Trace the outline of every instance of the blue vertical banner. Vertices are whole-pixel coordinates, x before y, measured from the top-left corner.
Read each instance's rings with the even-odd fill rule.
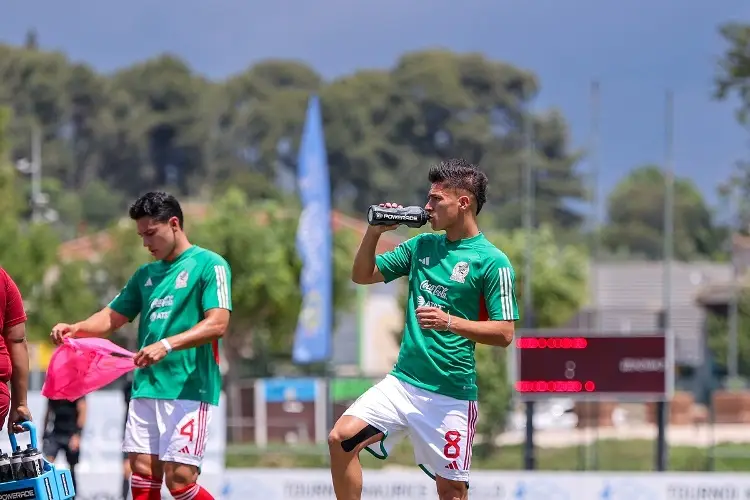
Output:
[[[310,363],[326,361],[331,357],[333,304],[332,285],[332,219],[330,197],[330,183],[319,98],[312,95],[309,101],[298,156],[298,184],[302,208],[296,238],[297,249],[303,264],[300,283],[303,299],[295,335],[292,355],[294,363]]]

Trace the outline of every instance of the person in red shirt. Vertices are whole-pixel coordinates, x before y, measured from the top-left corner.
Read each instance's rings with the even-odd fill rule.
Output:
[[[27,398],[29,371],[29,363],[28,346],[26,340],[25,324],[27,317],[24,309],[22,296],[16,284],[4,269],[0,267],[0,382],[0,427],[8,418],[8,430],[16,433],[25,431],[19,424],[25,421],[31,421],[32,417],[27,405]],[[10,381],[10,393],[7,387]]]

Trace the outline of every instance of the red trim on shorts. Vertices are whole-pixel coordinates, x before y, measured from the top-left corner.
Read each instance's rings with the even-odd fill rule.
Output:
[[[213,355],[215,362],[218,366],[220,363],[219,343],[218,339],[214,339],[211,344]]]
[[[468,421],[467,442],[463,464],[463,470],[469,470],[471,462],[473,443],[478,415],[477,405],[476,401],[469,401],[468,407],[467,418]]]
[[[208,412],[209,408],[207,403],[201,402],[199,406],[198,421],[197,423],[198,429],[194,451],[194,455],[198,457],[203,457],[205,450],[207,438],[207,428]]]

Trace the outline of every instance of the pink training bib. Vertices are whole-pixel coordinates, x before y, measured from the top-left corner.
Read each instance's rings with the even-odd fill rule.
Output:
[[[42,395],[50,399],[74,401],[112,382],[121,376],[135,369],[133,358],[135,354],[118,346],[107,339],[95,338],[87,338],[79,339],[65,338],[62,345],[57,348],[50,359],[45,382],[42,389]]]

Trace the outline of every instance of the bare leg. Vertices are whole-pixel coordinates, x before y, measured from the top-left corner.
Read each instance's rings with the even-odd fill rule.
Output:
[[[131,490],[133,500],[161,500],[161,486],[163,481],[164,471],[163,463],[159,460],[157,455],[134,453],[129,453],[130,466],[132,471],[131,482]]]
[[[164,462],[165,476],[165,481],[168,489],[171,491],[184,489],[192,484],[196,483],[199,475],[198,468],[193,465],[184,464],[173,462]]]
[[[368,426],[367,422],[355,417],[346,415],[339,418],[329,436],[328,442],[331,461],[331,472],[334,489],[337,500],[361,500],[363,480],[361,464],[359,458],[359,452],[368,445],[376,442],[382,439],[384,434],[380,433],[370,437],[356,446],[350,451],[345,451],[342,443],[356,436]]]
[[[214,500],[214,497],[206,490],[197,484],[199,473],[199,468],[195,465],[172,462],[165,462],[165,482],[173,497],[177,499],[186,498],[193,500]]]
[[[436,475],[436,483],[439,500],[468,500],[468,487],[466,483],[462,481],[456,481],[450,480]]]

